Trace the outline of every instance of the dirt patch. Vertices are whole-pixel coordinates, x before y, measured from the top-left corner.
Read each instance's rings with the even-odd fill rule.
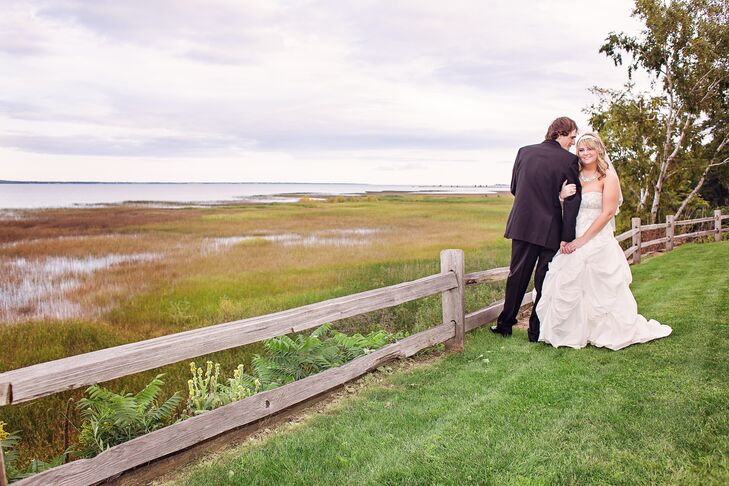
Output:
[[[514,326],[520,329],[528,330],[529,326],[529,319],[531,315],[532,309],[532,305],[524,305],[517,316],[517,324]]]

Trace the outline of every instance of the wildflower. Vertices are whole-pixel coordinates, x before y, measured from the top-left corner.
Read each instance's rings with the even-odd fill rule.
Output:
[[[9,435],[9,433],[3,429],[8,424],[4,423],[6,422],[0,421],[0,441],[2,441],[6,439]]]

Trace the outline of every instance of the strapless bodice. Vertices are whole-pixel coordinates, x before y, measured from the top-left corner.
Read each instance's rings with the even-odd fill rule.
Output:
[[[582,193],[581,205],[580,206],[580,212],[584,209],[602,211],[602,192],[592,191],[590,192]]]
[[[576,222],[576,234],[579,238],[588,229],[593,222],[602,212],[602,192],[591,191],[583,193],[579,211]],[[608,222],[596,237],[612,237],[614,229],[613,224]]]

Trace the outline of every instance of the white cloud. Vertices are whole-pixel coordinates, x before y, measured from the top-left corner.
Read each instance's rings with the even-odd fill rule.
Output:
[[[597,51],[608,31],[636,30],[630,2],[562,1],[540,6],[528,1],[494,2],[455,0],[449,2],[403,1],[340,2],[330,1],[159,1],[92,2],[54,1],[11,2],[0,24],[0,60],[5,70],[0,82],[0,178],[28,180],[138,180],[303,181],[397,183],[495,183],[508,181],[511,160],[518,146],[539,141],[548,123],[556,116],[569,115],[586,125],[580,110],[593,99],[586,89],[593,85],[618,87],[625,76]]]

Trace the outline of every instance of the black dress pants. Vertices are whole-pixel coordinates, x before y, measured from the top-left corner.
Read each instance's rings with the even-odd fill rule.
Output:
[[[557,251],[524,241],[513,239],[512,244],[512,253],[510,265],[510,271],[506,286],[504,308],[497,320],[497,328],[506,330],[511,328],[516,322],[521,303],[536,265],[536,270],[534,278],[537,295],[533,304],[528,333],[530,341],[536,341],[539,335],[540,325],[538,317],[535,310],[541,296],[542,285],[548,269],[549,264]]]

